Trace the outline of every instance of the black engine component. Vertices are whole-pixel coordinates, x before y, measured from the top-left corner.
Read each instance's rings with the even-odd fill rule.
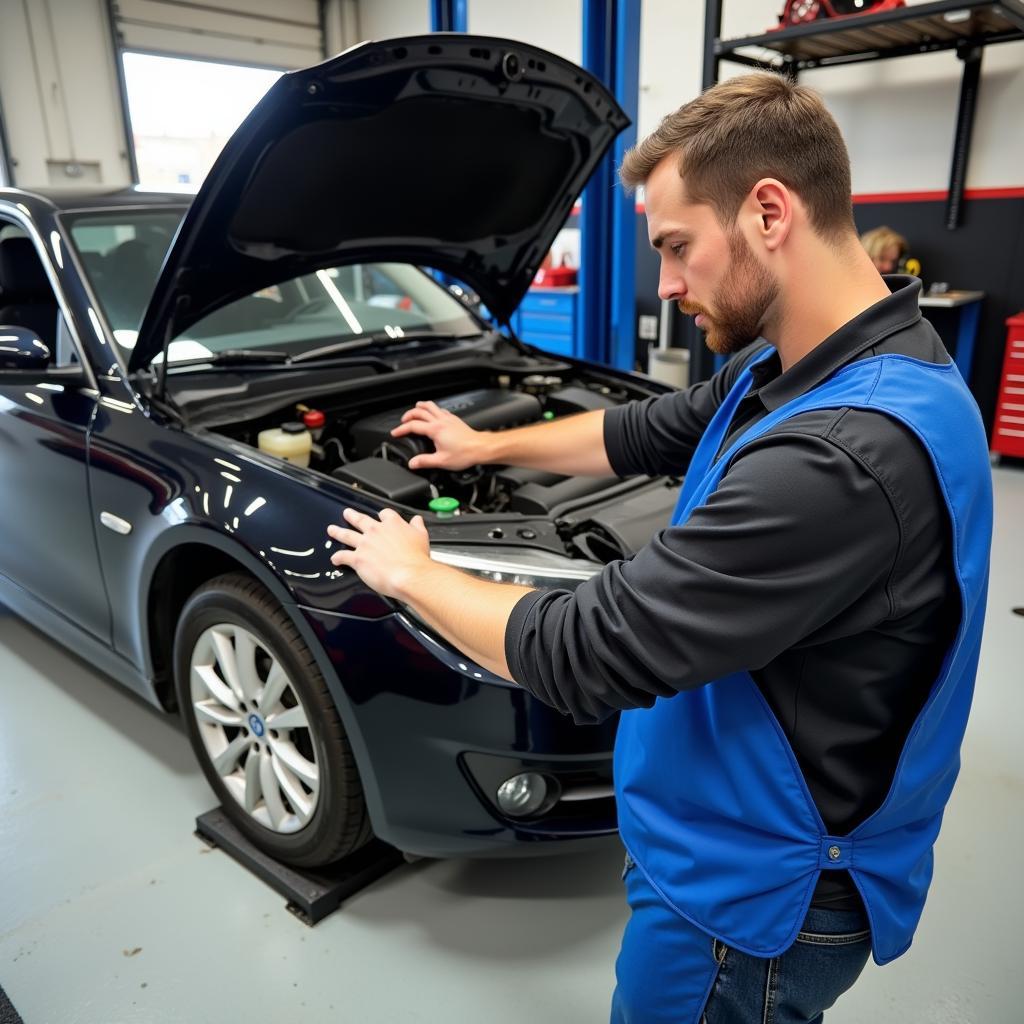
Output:
[[[484,430],[508,428],[540,420],[542,411],[539,400],[533,396],[502,389],[480,389],[441,399],[437,404],[458,416],[475,429]],[[367,416],[353,424],[350,429],[353,450],[357,456],[362,457],[375,453],[385,444],[392,455],[400,461],[407,462],[413,455],[432,450],[429,440],[413,435],[400,438],[392,438],[389,431],[400,423],[404,408]]]
[[[523,467],[509,467],[498,468],[494,474],[497,485],[510,493],[529,483],[536,483],[546,487],[566,479],[564,475],[557,474],[542,470]]]
[[[589,513],[584,527],[573,536],[573,544],[584,555],[598,561],[629,557],[650,541],[656,532],[668,525],[679,496],[679,486],[667,487],[647,491],[611,502]]]
[[[345,464],[334,469],[331,475],[344,482],[397,503],[423,508],[429,501],[431,494],[428,482],[423,478],[401,466],[380,458],[367,458]]]
[[[566,477],[555,483],[547,485],[535,482],[526,483],[513,493],[509,507],[512,511],[529,515],[546,515],[559,505],[571,500],[606,489],[610,483],[606,478],[590,477]]]
[[[545,400],[545,408],[557,415],[562,415],[577,412],[611,408],[619,404],[613,399],[608,396],[587,388],[576,386],[572,386],[549,392]]]

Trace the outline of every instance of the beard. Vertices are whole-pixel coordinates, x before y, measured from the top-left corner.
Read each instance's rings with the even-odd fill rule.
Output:
[[[730,355],[741,350],[757,338],[770,308],[779,296],[779,284],[773,275],[757,261],[746,241],[737,229],[728,234],[730,265],[726,276],[712,296],[713,315],[704,306],[683,301],[678,304],[680,311],[689,315],[702,314],[704,321],[700,328],[706,332],[705,342],[709,350],[720,355]]]

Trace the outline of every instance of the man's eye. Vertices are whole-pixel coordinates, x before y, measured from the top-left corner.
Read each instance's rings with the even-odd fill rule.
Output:
[[[678,257],[686,247],[686,243],[682,242],[678,242],[680,243],[675,243],[671,246],[671,250],[674,255]]]

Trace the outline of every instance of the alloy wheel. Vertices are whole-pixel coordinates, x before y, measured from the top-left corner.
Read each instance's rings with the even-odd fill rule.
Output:
[[[320,789],[320,770],[305,708],[282,665],[255,634],[235,623],[220,623],[207,628],[197,639],[191,655],[189,678],[191,700],[199,735],[208,757],[227,790],[248,815],[264,827],[285,835],[304,828],[316,811]]]

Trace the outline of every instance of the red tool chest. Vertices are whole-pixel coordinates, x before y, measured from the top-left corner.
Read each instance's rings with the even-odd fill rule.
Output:
[[[1006,324],[1008,329],[1003,368],[992,435],[991,452],[1024,458],[1024,313],[1020,313],[1007,319]]]

